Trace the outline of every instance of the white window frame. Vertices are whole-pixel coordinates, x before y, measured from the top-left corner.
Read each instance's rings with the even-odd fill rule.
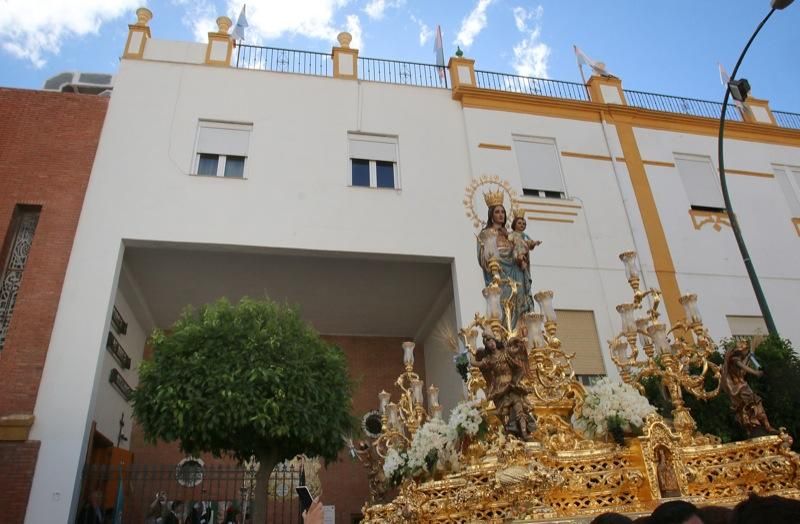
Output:
[[[561,161],[560,149],[555,138],[551,137],[542,137],[512,134],[512,144],[518,141],[539,144],[549,145],[553,147],[555,157],[555,161],[561,185],[561,191],[548,190],[544,190],[536,188],[526,188],[523,173],[523,167],[520,163],[516,150],[514,156],[520,178],[521,187],[523,195],[551,199],[570,199],[564,174],[564,170]],[[559,198],[546,194],[548,193],[559,193]]]
[[[704,210],[725,211],[724,199],[719,179],[719,172],[711,157],[707,155],[673,152],[673,157],[675,161],[675,168],[680,179],[691,208],[694,209]],[[687,186],[684,176],[680,169],[678,160],[683,160],[697,162],[702,162],[707,161],[712,176],[712,180],[719,193],[719,205],[715,205],[711,202],[705,203],[693,203],[692,188]]]
[[[399,138],[395,135],[372,134],[356,132],[347,132],[347,185],[351,187],[368,189],[397,190],[401,190],[400,179],[399,156]],[[362,158],[351,153],[351,139],[384,144],[389,144],[394,146],[393,176],[393,187],[377,187],[377,160],[369,158]],[[353,185],[353,159],[369,161],[369,186]]]
[[[784,195],[787,205],[793,217],[800,217],[800,166],[796,166],[784,164],[772,164],[773,171],[778,181],[781,191]],[[791,194],[787,194],[787,190],[791,190]]]
[[[212,178],[212,177],[234,179],[247,179],[246,173],[248,164],[249,154],[243,155],[228,155],[210,151],[199,151],[200,139],[201,133],[203,128],[210,128],[246,131],[251,135],[253,125],[248,123],[242,123],[207,120],[199,120],[198,123],[194,146],[194,152],[191,175]],[[227,159],[228,156],[244,157],[244,165],[241,177],[226,177],[224,176]],[[209,155],[218,157],[217,171],[215,175],[202,175],[198,173],[201,155]],[[248,154],[249,152],[249,138],[248,140]]]

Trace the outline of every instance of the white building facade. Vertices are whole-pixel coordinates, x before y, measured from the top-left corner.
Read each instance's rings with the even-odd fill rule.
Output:
[[[331,72],[235,67],[236,53],[225,30],[210,35],[209,45],[152,39],[145,18],[131,31],[115,83],[66,276],[35,411],[31,438],[42,441],[25,522],[65,522],[76,510],[91,427],[116,438],[119,418],[130,421],[131,407],[109,381],[109,374],[120,367],[106,347],[115,306],[128,325],[127,334],[117,337],[131,359],[131,368],[118,371],[132,388],[150,329],[169,326],[184,305],[205,303],[220,297],[269,296],[299,304],[308,320],[324,335],[413,338],[423,347],[425,380],[441,386],[441,403],[449,410],[462,394],[445,336],[485,309],[472,225],[466,217],[462,193],[472,179],[490,173],[508,181],[520,196],[518,204],[526,210],[529,236],[544,241],[532,254],[533,288],[554,290],[562,340],[575,357],[579,375],[617,375],[604,344],[620,330],[615,305],[631,300],[619,252],[637,250],[646,285],[662,288],[668,320],[682,318],[678,296],[697,292],[704,321],[716,340],[759,327],[760,313],[717,191],[715,119],[630,106],[618,79],[593,77],[588,89],[569,87],[546,96],[504,84],[500,89],[488,89],[470,60],[453,57],[447,72],[448,88],[365,80],[367,64],[346,46],[334,48]],[[781,336],[800,341],[800,325],[793,302],[800,292],[800,130],[775,125],[769,106],[761,105],[742,121],[728,123],[726,157],[729,187],[741,226]],[[399,371],[400,347],[387,348],[387,367]]]

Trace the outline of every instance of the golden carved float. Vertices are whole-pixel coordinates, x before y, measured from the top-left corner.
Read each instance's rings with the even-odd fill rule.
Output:
[[[569,521],[588,519],[607,510],[630,514],[648,513],[665,499],[679,497],[702,505],[713,504],[732,505],[753,493],[800,498],[800,455],[791,451],[792,439],[785,431],[724,445],[714,436],[700,434],[681,397],[684,393],[707,399],[719,393],[720,370],[708,357],[716,348],[702,323],[694,294],[680,298],[687,317],[668,327],[659,320],[660,290],[641,290],[635,252],[621,254],[633,295],[633,302],[618,306],[623,330],[609,344],[609,350],[624,382],[642,390],[642,380],[658,375],[673,405],[674,421],[652,413],[643,420],[641,436],[626,436],[621,443],[592,439],[574,424],[588,397],[585,388],[575,377],[571,355],[557,337],[557,319],[551,291],[538,292],[534,297],[541,313],[535,313],[524,284],[529,276],[514,243],[521,239],[532,245],[515,219],[510,234],[505,228],[505,194],[514,203],[508,184],[495,177],[484,176],[468,185],[465,202],[469,218],[480,228],[478,253],[485,280],[486,315],[476,314],[472,322],[458,333],[465,361],[465,396],[480,412],[487,428],[481,438],[460,436],[448,466],[441,466],[441,455],[433,456],[431,471],[402,479],[397,495],[390,502],[380,503],[386,492],[382,467],[391,453],[411,449],[415,436],[431,420],[443,428],[436,387],[429,388],[428,409],[424,409],[423,384],[413,372],[413,344],[404,344],[405,371],[396,382],[401,397],[396,404],[385,391],[380,394],[381,435],[361,445],[369,447],[372,499],[363,509],[364,523],[439,522],[443,523]],[[480,187],[489,210],[486,222],[480,221],[473,200]],[[708,377],[718,385],[707,390]],[[485,347],[477,347],[480,334]]]

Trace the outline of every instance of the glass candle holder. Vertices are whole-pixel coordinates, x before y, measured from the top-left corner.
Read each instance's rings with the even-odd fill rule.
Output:
[[[616,309],[620,316],[622,325],[623,332],[627,334],[631,334],[636,332],[636,322],[634,317],[635,305],[631,303],[617,305]]]
[[[555,322],[557,319],[556,313],[553,304],[553,291],[546,290],[548,291],[540,291],[534,295],[534,298],[538,304],[547,321]]]
[[[628,251],[620,254],[619,257],[623,263],[625,268],[626,276],[627,280],[637,279],[641,276],[637,265],[637,255],[635,251]]]
[[[381,415],[386,415],[386,407],[389,402],[390,398],[390,393],[383,390],[378,394],[379,402],[379,411]]]
[[[414,353],[415,343],[410,341],[402,342],[403,354],[403,361],[406,366],[413,367],[414,363]]]

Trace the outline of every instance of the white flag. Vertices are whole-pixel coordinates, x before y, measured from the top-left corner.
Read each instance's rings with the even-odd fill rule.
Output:
[[[605,68],[605,64],[595,61],[590,58],[581,50],[576,46],[578,45],[573,45],[574,50],[579,67],[583,65],[587,65],[591,68],[593,72],[602,75],[610,75]]]
[[[718,63],[719,73],[721,82],[726,89],[728,89],[728,85],[730,78],[727,72],[720,62]],[[734,105],[740,109],[742,109],[742,103],[734,98],[733,100]]]
[[[246,17],[246,4],[244,4],[241,11],[236,23],[234,30],[232,34],[234,41],[245,41],[245,29],[249,26]]]

